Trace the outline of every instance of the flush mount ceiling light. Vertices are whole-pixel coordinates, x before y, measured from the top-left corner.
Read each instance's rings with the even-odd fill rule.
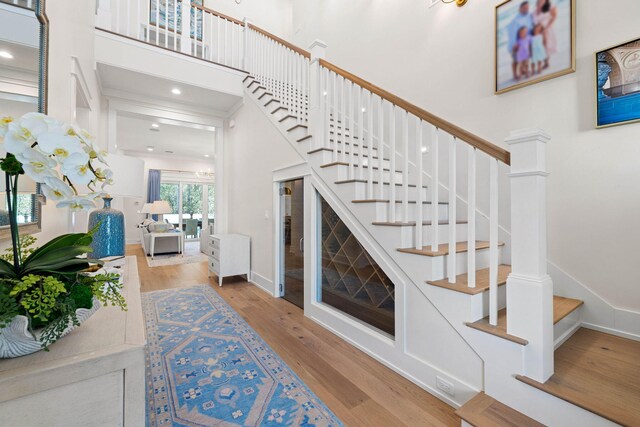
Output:
[[[175,95],[181,95],[181,90],[177,88],[174,88],[170,91]]]
[[[209,154],[205,154],[204,156],[205,158],[209,158],[211,156]]]
[[[148,146],[147,149],[147,151],[151,152],[154,151],[154,147],[152,146]]]
[[[14,57],[10,52],[3,50],[1,50],[0,53],[0,58],[9,59],[13,59]]]
[[[159,124],[155,123],[154,123],[150,125],[152,126],[151,127],[156,129],[159,128]]]
[[[467,2],[467,0],[441,0],[442,2],[446,4],[450,3],[454,3],[459,7],[460,7],[464,6]]]

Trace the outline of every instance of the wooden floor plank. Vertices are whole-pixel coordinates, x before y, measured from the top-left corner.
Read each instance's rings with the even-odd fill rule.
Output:
[[[285,300],[274,298],[255,286],[240,279],[225,279],[225,285],[220,289],[216,284],[215,277],[207,278],[207,263],[178,265],[149,268],[139,245],[129,245],[127,249],[127,255],[137,255],[142,291],[146,292],[208,283],[226,302],[230,304],[322,401],[348,426],[460,426],[460,420],[454,413],[454,409],[398,374],[394,372],[305,316],[302,310]]]
[[[523,376],[516,376],[519,380],[548,393],[594,413],[616,423],[626,426],[640,426],[640,342],[582,328],[555,351],[555,374],[544,384]]]
[[[509,407],[487,395],[482,391],[455,412],[456,414],[469,424],[480,427],[499,427],[503,426],[508,427],[544,427],[544,425]]]

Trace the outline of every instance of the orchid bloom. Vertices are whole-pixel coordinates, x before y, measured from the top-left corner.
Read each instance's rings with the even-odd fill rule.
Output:
[[[32,148],[27,147],[21,152],[15,154],[17,160],[22,164],[25,174],[36,182],[43,183],[45,177],[53,176],[57,176],[55,169],[56,161]]]
[[[81,153],[75,153],[70,155],[63,163],[61,167],[62,173],[69,178],[69,180],[75,184],[82,185],[88,185],[95,179],[95,175],[91,170],[89,163],[89,156],[83,152]]]
[[[66,183],[62,180],[56,177],[50,176],[44,178],[44,182],[41,186],[43,192],[47,198],[57,202],[72,198],[74,196],[74,192],[72,188]]]
[[[66,207],[73,211],[89,210],[96,207],[94,202],[90,199],[86,197],[78,196],[74,196],[70,198],[57,203],[56,207],[60,208],[64,208]]]

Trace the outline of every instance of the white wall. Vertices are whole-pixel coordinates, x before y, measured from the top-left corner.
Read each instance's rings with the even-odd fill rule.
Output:
[[[242,20],[246,17],[252,23],[278,36],[286,39],[290,39],[292,35],[291,27],[292,7],[292,0],[242,0],[241,4],[237,4],[232,0],[204,0],[205,6],[209,8],[237,19]]]
[[[300,163],[302,159],[283,137],[254,102],[247,102],[232,118],[235,122],[234,128],[225,127],[224,158],[224,177],[226,184],[228,227],[228,232],[249,235],[251,239],[251,270],[267,280],[273,280],[274,252],[274,235],[272,215],[273,209],[273,170]]]
[[[640,14],[640,3],[636,0],[620,0],[613,2],[582,0],[577,2],[577,73],[497,96],[493,92],[494,66],[494,7],[503,0],[469,2],[463,8],[442,4],[429,8],[428,1],[398,1],[366,0],[313,2],[294,0],[293,16],[294,42],[306,48],[315,38],[328,43],[328,60],[398,95],[499,145],[511,130],[535,126],[546,130],[553,138],[549,145],[549,196],[548,201],[549,257],[552,262],[615,306],[640,312],[640,293],[637,289],[639,276],[636,266],[640,251],[635,241],[640,234],[640,223],[636,217],[640,210],[639,123],[596,131],[594,101],[594,51],[639,37],[637,18]]]
[[[145,216],[137,213],[146,201],[148,174],[149,169],[158,169],[177,170],[191,172],[195,172],[209,169],[214,171],[214,163],[213,159],[209,160],[192,159],[183,157],[168,155],[144,155],[133,153],[126,153],[127,155],[143,159],[145,163],[144,172],[144,197],[136,199],[125,199],[114,201],[114,207],[122,210],[125,216],[125,226],[126,244],[133,244],[140,243],[139,231],[136,226]]]

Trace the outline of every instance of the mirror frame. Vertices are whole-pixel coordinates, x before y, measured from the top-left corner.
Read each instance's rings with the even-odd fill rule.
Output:
[[[40,43],[39,60],[38,99],[38,112],[45,114],[48,112],[48,72],[49,52],[48,48],[49,38],[49,21],[46,12],[46,0],[35,0],[35,9],[33,10],[37,19],[40,24],[39,45]],[[37,222],[30,223],[19,225],[19,235],[32,234],[41,232],[42,218],[42,206],[44,201],[44,197],[41,192],[39,185],[37,185],[36,194],[36,200]],[[9,227],[0,229],[0,241],[5,241],[11,238]],[[18,7],[24,7],[3,1],[3,3]]]

